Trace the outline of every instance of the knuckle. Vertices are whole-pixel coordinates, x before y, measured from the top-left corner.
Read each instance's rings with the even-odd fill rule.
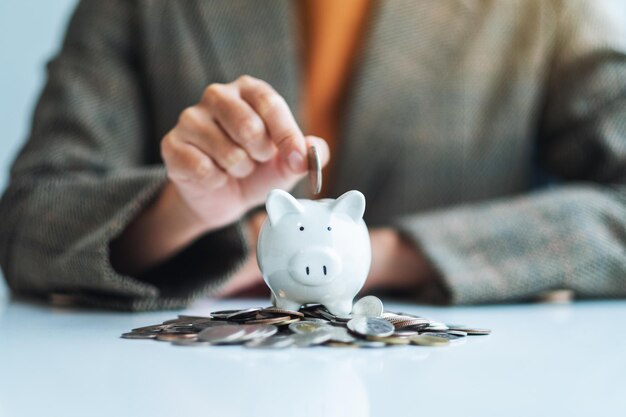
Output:
[[[245,118],[237,124],[237,133],[240,140],[243,144],[249,144],[255,140],[263,136],[265,129],[263,123],[259,120],[255,118]]]
[[[225,93],[225,86],[221,84],[217,83],[213,83],[208,86],[204,91],[202,97],[203,101],[206,101],[210,103],[214,103],[220,100],[220,99]]]
[[[193,162],[190,161],[190,168],[193,178],[198,181],[204,180],[206,178],[211,174],[212,168],[211,166],[205,158],[194,158]]]
[[[184,109],[180,114],[178,121],[179,124],[184,125],[195,125],[199,124],[200,119],[198,113],[198,109],[192,106]]]
[[[269,91],[265,91],[257,95],[255,99],[258,111],[261,114],[267,114],[273,111],[282,106],[285,102],[283,97],[278,94],[274,92]]]
[[[236,82],[245,85],[250,85],[255,83],[260,80],[247,74],[243,74],[237,78]]]
[[[160,144],[160,147],[161,155],[165,161],[171,158],[173,152],[172,145],[172,136],[171,134],[167,134],[163,139]]]

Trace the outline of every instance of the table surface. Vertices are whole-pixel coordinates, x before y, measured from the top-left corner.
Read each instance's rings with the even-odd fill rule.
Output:
[[[493,329],[492,336],[476,336],[444,348],[408,346],[379,349],[317,348],[276,350],[249,350],[237,346],[189,348],[148,340],[129,340],[118,338],[123,331],[173,318],[178,312],[129,313],[71,310],[7,300],[0,303],[0,416],[182,416],[186,415],[237,416],[287,415],[292,416],[385,416],[403,415],[453,416],[622,416],[626,407],[626,301],[613,301],[467,307],[434,307],[386,302],[387,310],[410,312],[445,322],[461,323]],[[202,315],[215,310],[267,305],[267,300],[203,300],[185,312]]]

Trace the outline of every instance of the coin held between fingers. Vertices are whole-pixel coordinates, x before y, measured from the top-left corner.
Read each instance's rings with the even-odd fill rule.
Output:
[[[308,174],[310,186],[312,190],[313,194],[317,195],[321,192],[322,184],[322,169],[319,154],[315,146],[310,146],[308,150]]]

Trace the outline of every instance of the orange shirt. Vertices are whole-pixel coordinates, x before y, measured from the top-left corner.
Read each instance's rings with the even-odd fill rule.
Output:
[[[305,71],[302,108],[306,134],[310,134],[324,138],[328,142],[331,153],[331,161],[324,171],[324,180],[329,182],[332,161],[337,148],[336,139],[338,124],[339,107],[352,67],[352,63],[365,27],[369,7],[369,0],[301,0],[304,30],[305,60]]]

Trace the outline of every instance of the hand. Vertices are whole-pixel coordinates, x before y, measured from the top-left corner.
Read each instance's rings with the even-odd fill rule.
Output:
[[[325,141],[317,137],[303,136],[285,100],[266,82],[247,76],[243,76],[229,84],[213,84],[207,87],[199,103],[184,110],[174,128],[166,134],[161,143],[161,153],[167,169],[169,180],[162,191],[152,203],[143,210],[111,244],[111,264],[118,272],[130,275],[138,274],[173,256],[204,233],[223,227],[237,220],[251,208],[262,203],[271,189],[278,188],[290,190],[306,173],[306,148],[311,145],[317,146],[322,166],[329,161],[329,150]],[[251,262],[249,269],[256,266]]]
[[[317,146],[323,166],[329,159],[329,148],[322,139],[310,136],[304,137],[284,99],[267,83],[249,76],[243,76],[228,84],[212,84],[207,87],[199,103],[186,109],[182,112],[176,125],[162,140],[161,151],[170,180],[187,210],[201,225],[204,232],[222,227],[237,220],[248,210],[264,201],[268,192],[274,188],[291,189],[307,170],[306,150],[309,145]]]

